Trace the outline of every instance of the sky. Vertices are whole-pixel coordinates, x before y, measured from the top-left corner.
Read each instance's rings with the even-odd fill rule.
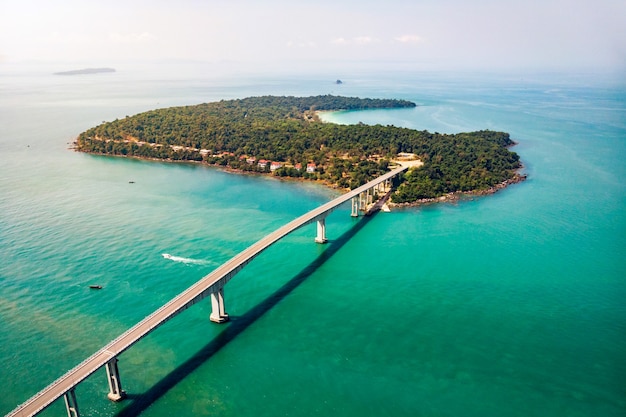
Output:
[[[626,71],[626,0],[359,0],[261,0],[257,1],[227,0],[0,0],[0,64],[27,62],[63,63],[68,66],[111,66],[121,62],[189,61],[277,68],[359,65],[381,68],[405,67],[431,69],[462,69],[505,70],[509,69]]]

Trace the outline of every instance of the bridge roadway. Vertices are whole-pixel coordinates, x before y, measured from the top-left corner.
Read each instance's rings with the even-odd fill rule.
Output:
[[[222,290],[224,285],[239,271],[263,251],[288,234],[315,221],[323,221],[331,211],[346,201],[355,198],[404,171],[408,167],[399,167],[303,215],[264,237],[198,281],[187,289],[72,369],[8,414],[6,416],[34,416],[60,397],[64,395],[69,415],[79,416],[77,405],[71,405],[71,397],[75,403],[73,388],[99,369],[106,365],[107,369],[113,360],[116,374],[117,374],[117,356],[162,324],[210,294],[223,296]],[[119,385],[120,391],[116,394],[123,394]],[[318,222],[318,238],[320,227]],[[118,382],[120,376],[116,375]],[[118,395],[117,400],[122,398]]]

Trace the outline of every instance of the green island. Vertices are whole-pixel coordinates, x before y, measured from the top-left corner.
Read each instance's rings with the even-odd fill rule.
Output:
[[[319,181],[336,188],[353,189],[386,172],[391,165],[406,164],[412,166],[400,179],[391,202],[398,204],[414,204],[455,198],[463,194],[488,194],[526,178],[517,172],[521,168],[520,157],[508,148],[514,144],[508,133],[485,130],[454,134],[433,133],[388,125],[343,125],[321,122],[318,111],[381,109],[416,107],[415,103],[403,100],[383,99],[367,99],[326,95],[311,97],[264,96],[153,110],[98,125],[80,134],[73,145],[76,150],[89,153],[175,161],[195,161],[240,171]]]

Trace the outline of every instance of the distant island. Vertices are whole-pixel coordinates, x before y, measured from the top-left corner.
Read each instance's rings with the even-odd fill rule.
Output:
[[[353,189],[380,175],[396,164],[408,164],[414,166],[403,175],[391,201],[397,204],[414,204],[456,198],[463,193],[488,194],[526,178],[517,172],[522,166],[518,155],[507,148],[515,144],[506,133],[486,130],[456,134],[444,134],[390,126],[357,124],[343,125],[322,122],[317,113],[321,111],[409,108],[417,106],[406,100],[356,98],[327,95],[311,97],[291,97],[265,96],[154,110],[110,122],[105,122],[80,134],[73,145],[76,150],[89,153],[175,161],[192,161],[224,167],[233,170],[318,181],[337,188]]]
[[[69,71],[57,72],[52,75],[78,75],[89,74],[106,73],[110,73],[115,72],[117,71],[113,68],[84,68],[86,69],[73,70]]]

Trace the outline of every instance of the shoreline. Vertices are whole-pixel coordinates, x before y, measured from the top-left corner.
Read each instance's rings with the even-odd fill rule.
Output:
[[[178,160],[121,155],[117,155],[102,153],[85,152],[78,149],[72,144],[68,149],[83,154],[110,157],[115,157],[145,161],[199,165],[217,169],[223,172],[240,175],[246,175],[264,177],[268,177],[279,181],[309,183],[320,185],[325,187],[330,190],[337,191],[345,194],[351,189],[342,188],[323,180],[315,180],[305,179],[301,177],[282,177],[276,176],[271,173],[247,171],[217,164],[210,164],[204,161],[184,160]],[[394,203],[389,197],[386,203],[390,208],[410,208],[441,203],[453,203],[467,198],[491,195],[512,185],[525,181],[529,175],[518,172],[525,167],[521,166],[513,177],[484,190],[462,191],[449,193],[439,197],[420,199],[414,202]],[[414,166],[420,166],[424,163],[419,160],[415,162]],[[401,164],[409,161],[393,161],[397,164]]]
[[[310,180],[299,177],[282,177],[274,175],[270,172],[269,173],[263,172],[247,171],[218,164],[210,164],[204,161],[166,159],[124,155],[109,154],[105,153],[85,152],[78,149],[72,145],[68,149],[82,154],[109,157],[113,157],[138,160],[143,161],[160,162],[174,164],[184,164],[199,165],[219,170],[223,172],[240,175],[245,175],[263,177],[268,177],[279,181],[292,182],[301,182],[321,185],[329,189],[339,191],[343,193],[351,191],[346,188],[341,188],[322,180]]]
[[[492,195],[514,184],[518,184],[528,179],[528,174],[516,173],[512,178],[497,184],[485,190],[461,191],[446,194],[442,196],[434,198],[424,198],[413,202],[395,203],[391,201],[387,202],[389,207],[402,208],[406,208],[417,207],[441,203],[453,203],[468,199],[473,199],[473,197],[479,197]]]

